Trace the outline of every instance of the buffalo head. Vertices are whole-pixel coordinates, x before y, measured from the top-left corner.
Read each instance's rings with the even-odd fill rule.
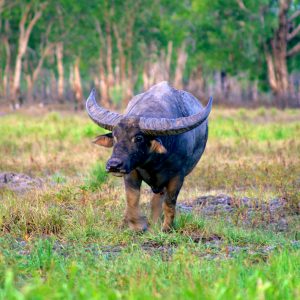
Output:
[[[116,176],[121,176],[128,173],[137,167],[147,162],[148,158],[154,153],[162,154],[167,152],[159,139],[145,134],[141,130],[139,126],[139,117],[129,117],[127,118],[123,118],[113,129],[112,133],[110,133],[96,137],[93,142],[96,144],[106,147],[113,147],[113,152],[111,157],[106,164],[106,170]]]
[[[183,133],[193,129],[206,120],[211,110],[212,98],[206,107],[197,114],[191,116],[174,119],[158,118],[147,118],[140,116],[128,116],[109,111],[97,104],[95,97],[95,90],[92,90],[86,104],[87,111],[92,120],[101,127],[111,131],[110,133],[96,137],[93,143],[107,147],[113,147],[113,152],[111,157],[108,161],[106,167],[107,171],[112,173],[117,176],[121,176],[129,173],[134,169],[146,163],[150,156],[156,153],[161,154],[168,153],[158,136],[175,135]]]

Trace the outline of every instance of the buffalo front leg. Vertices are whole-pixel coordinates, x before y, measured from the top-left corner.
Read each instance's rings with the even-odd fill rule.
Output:
[[[163,231],[166,232],[170,231],[172,228],[175,216],[176,210],[176,204],[177,198],[183,183],[183,178],[182,180],[181,176],[176,176],[169,181],[166,188],[166,196],[163,204],[164,216],[164,220],[162,228]]]
[[[152,220],[153,224],[157,223],[159,220],[162,214],[162,204],[164,200],[165,194],[165,192],[160,192],[162,193],[153,194],[151,201],[151,212]]]
[[[139,205],[140,193],[141,183],[142,181],[138,173],[134,170],[129,174],[124,177],[125,188],[126,192],[127,204],[124,221],[128,224],[129,228],[135,231],[147,231],[147,223],[146,218],[142,216],[140,210]]]

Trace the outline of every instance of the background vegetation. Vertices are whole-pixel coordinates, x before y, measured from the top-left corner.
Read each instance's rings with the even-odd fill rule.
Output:
[[[0,0],[0,32],[1,36],[0,59],[0,95],[3,100],[9,100],[13,106],[32,101],[45,103],[55,101],[76,100],[76,108],[82,107],[84,97],[92,86],[96,86],[101,96],[102,103],[108,107],[125,105],[133,95],[146,89],[155,83],[164,80],[171,81],[176,88],[185,88],[201,98],[213,93],[216,99],[227,104],[239,103],[245,105],[260,102],[283,106],[291,105],[299,107],[299,103],[300,4],[298,0],[231,0],[227,1],[215,0],[197,0],[179,1],[159,0],[149,1],[131,0],[121,1],[93,0],[76,2],[67,0],[50,2],[37,0]]]

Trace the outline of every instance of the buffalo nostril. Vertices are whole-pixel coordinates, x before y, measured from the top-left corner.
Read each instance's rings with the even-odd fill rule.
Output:
[[[117,159],[111,159],[107,162],[106,169],[108,171],[112,171],[121,169],[121,168],[123,164],[121,160]]]

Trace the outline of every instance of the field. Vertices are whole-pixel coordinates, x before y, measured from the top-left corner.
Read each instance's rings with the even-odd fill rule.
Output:
[[[91,144],[91,140],[103,131],[91,122],[85,113],[75,114],[64,112],[42,112],[38,109],[0,116],[0,177],[2,181],[0,194],[0,299],[235,299],[300,299],[300,110],[257,109],[253,110],[215,108],[209,122],[209,139],[205,153],[193,173],[187,177],[178,202],[178,211],[174,230],[168,234],[161,232],[159,225],[153,226],[144,234],[135,234],[122,226],[122,218],[125,207],[125,196],[122,179],[106,175],[104,165],[111,151]],[[144,185],[141,202],[145,215],[149,215],[150,188]]]

